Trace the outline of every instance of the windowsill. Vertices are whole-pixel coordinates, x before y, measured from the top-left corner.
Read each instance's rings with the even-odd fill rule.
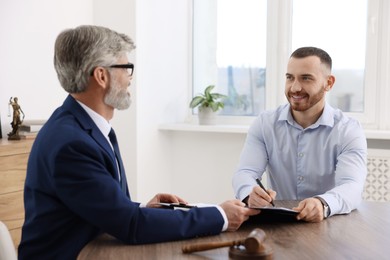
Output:
[[[246,134],[248,130],[249,126],[247,125],[224,125],[220,124],[214,125],[200,125],[196,123],[173,123],[169,124],[165,124],[159,125],[159,129],[161,130],[176,131],[199,132],[221,133],[233,133]]]
[[[225,124],[209,125],[200,125],[196,123],[172,123],[170,124],[163,124],[159,125],[159,130],[170,131],[193,132],[223,133],[246,134],[249,128],[249,125],[229,125]],[[369,129],[364,131],[367,139],[385,140],[390,140],[390,131],[380,130],[374,130]]]
[[[368,129],[370,130],[365,130],[365,134],[367,139],[387,140],[390,140],[390,131],[380,130],[374,130]]]

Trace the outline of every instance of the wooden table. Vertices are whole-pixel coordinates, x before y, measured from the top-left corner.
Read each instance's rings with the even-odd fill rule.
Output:
[[[261,228],[266,232],[267,236],[265,243],[273,248],[273,259],[337,259],[390,259],[390,202],[362,202],[358,209],[347,215],[337,215],[318,223],[295,222],[271,223],[245,223],[237,232],[225,232],[215,236],[205,237],[181,241],[161,243],[148,245],[125,245],[109,235],[104,235],[91,242],[83,249],[78,258],[79,260],[88,259],[196,259],[229,259],[229,248],[223,248],[189,254],[183,254],[181,250],[183,245],[204,242],[227,241],[245,238],[255,228]],[[276,206],[291,207],[294,203],[278,201]]]

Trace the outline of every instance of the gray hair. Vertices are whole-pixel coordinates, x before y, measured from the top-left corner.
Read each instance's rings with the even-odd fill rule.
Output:
[[[105,27],[97,26],[86,25],[71,29],[65,30],[58,35],[55,43],[54,66],[61,85],[68,93],[79,93],[85,91],[92,72],[98,66],[109,66],[115,63],[118,58],[135,49],[134,42],[127,35],[118,33]]]

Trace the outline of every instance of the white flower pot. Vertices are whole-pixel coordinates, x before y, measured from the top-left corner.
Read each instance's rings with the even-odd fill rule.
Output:
[[[199,107],[198,110],[198,114],[199,124],[202,125],[212,125],[216,124],[216,116],[217,112],[215,112],[209,107]]]

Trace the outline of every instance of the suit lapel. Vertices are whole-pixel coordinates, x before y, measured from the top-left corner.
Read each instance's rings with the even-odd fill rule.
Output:
[[[63,104],[63,108],[73,114],[76,119],[80,125],[108,154],[114,163],[114,166],[117,173],[118,171],[115,156],[110,145],[107,140],[99,129],[87,113],[70,94],[66,99]],[[119,180],[118,174],[114,173],[113,176],[116,180]]]

